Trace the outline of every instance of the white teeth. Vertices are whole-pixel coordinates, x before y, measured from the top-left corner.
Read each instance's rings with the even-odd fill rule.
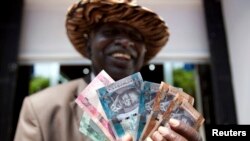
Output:
[[[128,54],[120,53],[116,53],[112,54],[113,57],[120,58],[124,58],[130,60],[131,58],[132,57]]]

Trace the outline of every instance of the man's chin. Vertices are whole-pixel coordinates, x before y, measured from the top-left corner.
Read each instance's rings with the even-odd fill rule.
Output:
[[[133,74],[133,70],[132,72],[131,69],[125,70],[127,69],[121,68],[116,68],[112,67],[114,68],[110,68],[106,70],[109,75],[116,81],[128,76],[132,74]]]

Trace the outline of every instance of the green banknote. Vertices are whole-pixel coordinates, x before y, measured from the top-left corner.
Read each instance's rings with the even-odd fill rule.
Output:
[[[109,141],[108,139],[102,131],[95,123],[88,114],[84,112],[81,119],[80,124],[80,129],[79,127],[80,132],[89,137],[91,140],[96,141]]]

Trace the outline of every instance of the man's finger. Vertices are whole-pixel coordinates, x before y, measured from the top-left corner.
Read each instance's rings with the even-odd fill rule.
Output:
[[[155,141],[166,141],[164,137],[157,131],[156,131],[152,134],[151,138]]]
[[[170,125],[172,130],[173,130],[187,139],[191,141],[202,141],[202,139],[198,131],[195,130],[195,129],[188,125],[178,120],[174,119],[170,119],[169,121],[169,125]]]
[[[159,133],[166,139],[164,140],[171,141],[187,141],[186,139],[179,134],[170,129],[171,128],[160,126],[158,129]]]

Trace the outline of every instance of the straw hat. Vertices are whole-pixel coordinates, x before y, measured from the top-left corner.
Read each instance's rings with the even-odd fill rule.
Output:
[[[143,36],[145,40],[147,51],[145,55],[144,64],[146,63],[156,55],[166,43],[169,37],[168,28],[165,23],[157,14],[146,8],[141,6],[137,5],[135,0],[82,0],[77,3],[73,4],[69,9],[67,15],[66,22],[66,26],[67,34],[71,42],[77,51],[83,55],[83,56],[87,57],[87,42],[90,31],[98,24],[103,23],[110,23],[108,22],[126,24],[138,30]]]

